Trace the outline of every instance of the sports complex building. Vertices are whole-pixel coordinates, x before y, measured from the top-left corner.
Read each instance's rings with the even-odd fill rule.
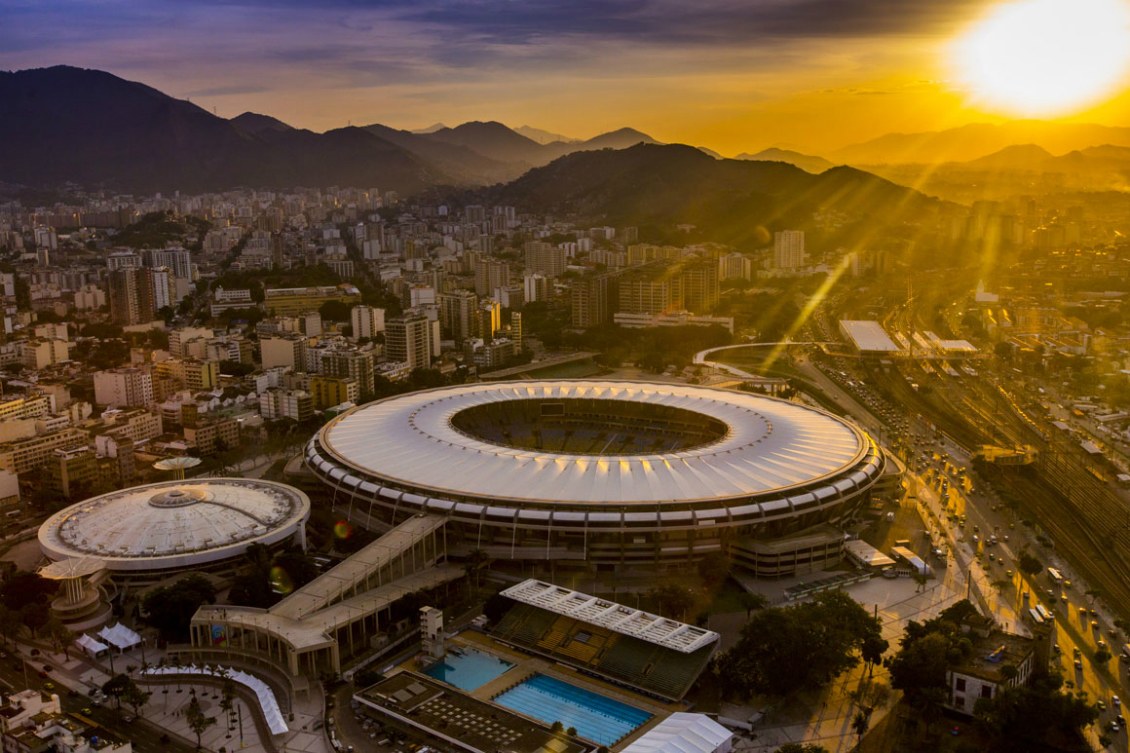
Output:
[[[212,572],[224,575],[233,571],[250,545],[284,546],[292,542],[305,549],[305,524],[310,514],[310,501],[305,493],[286,485],[262,480],[235,478],[210,478],[161,482],[117,490],[73,504],[51,516],[38,530],[40,548],[47,558],[56,562],[73,559],[98,560],[117,583],[152,583],[181,572]]]
[[[818,568],[830,558],[839,559],[843,535],[832,527],[855,514],[884,472],[884,457],[874,441],[858,428],[820,409],[761,395],[678,384],[599,380],[555,380],[468,384],[396,396],[354,408],[329,422],[305,447],[306,466],[332,490],[335,506],[348,508],[350,519],[374,530],[385,530],[423,512],[443,517],[446,551],[456,557],[478,549],[493,559],[541,560],[610,570],[619,564],[674,567],[722,550],[753,571],[776,575]]]

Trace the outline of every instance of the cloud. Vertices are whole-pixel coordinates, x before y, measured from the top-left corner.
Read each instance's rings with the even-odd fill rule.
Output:
[[[270,91],[269,87],[251,84],[232,84],[234,85],[217,86],[198,89],[185,92],[185,96],[205,97],[216,96],[224,96],[246,94],[255,94]]]

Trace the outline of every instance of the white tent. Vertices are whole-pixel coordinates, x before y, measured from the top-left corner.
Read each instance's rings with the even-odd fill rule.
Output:
[[[121,651],[127,650],[141,643],[141,636],[119,622],[112,627],[105,627],[98,633],[99,637],[111,644]]]
[[[731,750],[732,732],[703,714],[676,712],[622,750],[621,753],[727,753]]]
[[[74,641],[78,646],[91,657],[97,657],[109,651],[109,647],[86,634],[82,634]]]

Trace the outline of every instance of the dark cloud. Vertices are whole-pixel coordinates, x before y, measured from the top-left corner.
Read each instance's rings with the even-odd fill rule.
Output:
[[[669,0],[516,0],[511,2],[495,0],[460,0],[452,3],[439,0],[346,0],[341,6],[378,8],[395,13],[398,17],[457,34],[471,35],[493,43],[525,44],[563,35],[601,40],[647,43],[711,44],[771,42],[811,38],[858,37],[948,33],[978,9],[988,5],[988,0],[757,0],[701,0],[697,2],[673,2]]]

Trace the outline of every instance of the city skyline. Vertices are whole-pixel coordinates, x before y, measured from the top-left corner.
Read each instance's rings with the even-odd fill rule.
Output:
[[[893,6],[884,2],[711,2],[690,8],[662,1],[503,4],[336,0],[328,4],[239,2],[113,3],[94,8],[75,2],[24,3],[0,1],[0,42],[8,70],[66,64],[100,69],[150,85],[227,117],[253,110],[314,131],[375,122],[406,129],[492,119],[514,127],[527,125],[580,139],[629,125],[663,141],[702,145],[728,156],[772,146],[824,152],[889,133],[936,130],[974,122],[1001,122],[1019,117],[1120,124],[1130,110],[1126,84],[1126,4],[1120,0],[1086,0],[1044,25],[1005,10],[1057,5],[1056,0],[929,2]],[[1074,60],[1093,47],[1100,69],[1065,70],[1062,82],[1052,81],[1032,63],[1041,94],[1058,85],[1066,91],[1094,90],[1085,101],[1044,109],[1023,86],[1019,104],[969,73],[987,48],[1023,61],[1025,54],[1042,55],[1045,49],[1066,49]],[[957,40],[1003,13],[1003,31],[964,45]],[[1013,90],[1024,70],[1007,80]],[[1013,45],[1013,38],[1027,40],[1027,49]]]

